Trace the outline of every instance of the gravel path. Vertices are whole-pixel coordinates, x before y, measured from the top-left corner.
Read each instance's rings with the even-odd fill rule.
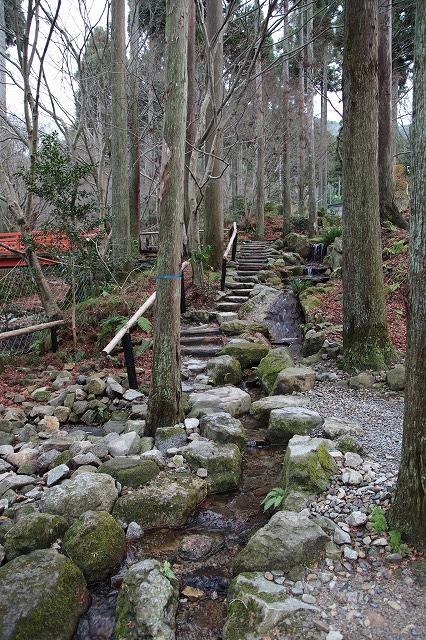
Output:
[[[368,518],[373,506],[380,506],[386,511],[390,504],[396,481],[401,447],[403,414],[403,399],[401,395],[343,388],[327,382],[321,382],[309,393],[310,407],[325,417],[348,418],[363,428],[364,434],[359,438],[366,451],[366,458],[348,457],[338,460],[339,471],[332,480],[329,489],[312,502],[309,509],[312,516],[326,516],[339,527],[338,539],[333,538],[344,552],[306,569],[299,568],[293,575],[268,577],[286,585],[289,593],[320,608],[314,627],[324,632],[325,640],[352,640],[361,639],[383,640],[426,639],[426,558],[413,550],[406,559],[389,547],[389,534],[376,532]],[[345,481],[343,474],[349,468],[355,469],[362,478],[358,485]]]

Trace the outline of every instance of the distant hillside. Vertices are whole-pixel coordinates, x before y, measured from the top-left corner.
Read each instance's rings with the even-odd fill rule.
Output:
[[[327,124],[327,129],[333,136],[337,137],[338,134],[340,129],[341,123],[342,122],[328,121]]]

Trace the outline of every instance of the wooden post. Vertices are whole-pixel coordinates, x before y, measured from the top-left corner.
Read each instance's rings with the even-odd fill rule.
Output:
[[[224,259],[222,261],[222,268],[221,279],[220,290],[223,291],[225,290],[225,283],[226,273],[227,261],[228,260]]]
[[[232,260],[234,263],[236,259],[237,245],[238,235],[236,233],[232,246]]]
[[[128,377],[129,389],[136,389],[138,388],[134,356],[133,348],[130,333],[126,332],[122,338],[122,343]]]

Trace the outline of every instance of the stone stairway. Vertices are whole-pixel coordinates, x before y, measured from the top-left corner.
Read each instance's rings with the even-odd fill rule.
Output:
[[[216,306],[217,312],[237,312],[240,305],[247,301],[254,286],[258,281],[257,275],[259,271],[267,269],[270,243],[255,241],[244,241],[238,250],[237,260],[226,281],[226,291]],[[226,338],[221,332],[219,326],[201,325],[191,325],[183,326],[181,330],[181,355],[187,357],[214,357],[222,348],[226,342]]]

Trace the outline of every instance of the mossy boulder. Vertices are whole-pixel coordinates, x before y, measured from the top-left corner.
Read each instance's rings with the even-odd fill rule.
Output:
[[[11,560],[18,556],[29,553],[35,550],[49,548],[51,544],[64,534],[68,527],[68,522],[63,517],[46,513],[39,513],[35,512],[28,515],[21,517],[15,525],[9,529],[5,536],[4,542],[5,552],[7,560]]]
[[[264,322],[265,319],[270,308],[280,294],[280,290],[272,287],[258,285],[259,287],[258,292],[240,306],[239,311],[240,318],[256,322]]]
[[[209,360],[207,364],[207,372],[211,381],[215,385],[231,384],[235,385],[239,384],[242,378],[242,371],[240,363],[237,359],[229,355],[221,355]]]
[[[401,364],[397,364],[395,367],[387,371],[387,382],[391,390],[396,391],[400,391],[404,390],[405,386],[406,374],[405,366]]]
[[[223,640],[257,640],[261,638],[271,638],[275,636],[285,638],[303,638],[307,640],[319,640],[324,638],[324,633],[315,627],[313,623],[320,613],[320,608],[288,595],[286,587],[266,579],[260,571],[241,574],[231,582],[227,598],[228,608],[227,617],[222,634]]]
[[[185,430],[182,426],[176,425],[175,426],[158,428],[155,434],[155,445],[161,452],[165,453],[168,449],[182,446],[186,444],[187,440],[187,435]]]
[[[310,287],[302,291],[299,295],[299,299],[302,309],[304,318],[306,323],[313,322],[314,318],[312,312],[320,307],[322,303],[318,296],[319,292],[316,291],[316,287]]]
[[[226,335],[232,335],[230,336],[239,335],[249,332],[256,333],[261,333],[268,336],[269,332],[268,328],[263,322],[249,321],[251,320],[234,319],[221,323],[220,328],[222,332]]]
[[[325,339],[325,331],[316,331],[315,329],[311,329],[306,332],[304,339],[303,350],[303,356],[308,357],[314,354],[318,353],[323,346]]]
[[[250,571],[270,571],[279,568],[286,571],[297,565],[309,563],[318,557],[325,546],[329,538],[322,529],[304,514],[288,511],[279,511],[272,516],[269,522],[252,536],[245,547],[236,557],[234,561],[234,574]]]
[[[84,513],[89,510],[96,511],[106,511],[110,512],[114,503],[118,496],[118,492],[114,480],[110,475],[97,473],[84,472],[68,480],[66,480],[57,486],[47,488],[40,502],[40,510],[44,512],[61,515],[71,522],[77,519]]]
[[[270,413],[273,409],[278,409],[292,407],[307,407],[309,404],[309,398],[302,396],[278,395],[274,395],[263,398],[252,403],[250,409],[250,414],[263,421],[268,421]]]
[[[280,395],[291,394],[294,392],[301,392],[308,391],[314,387],[315,383],[315,371],[308,367],[296,366],[284,369],[278,373],[272,391],[272,395]]]
[[[236,387],[230,386],[224,386],[210,389],[202,392],[195,392],[189,395],[188,401],[191,408],[190,417],[197,417],[209,413],[225,411],[235,417],[243,415],[250,410],[251,400],[250,395],[246,392]]]
[[[159,474],[160,470],[157,464],[152,460],[139,459],[124,457],[116,457],[102,464],[98,469],[99,473],[109,474],[124,486],[137,488],[146,484]]]
[[[83,574],[71,560],[53,549],[35,550],[27,555],[16,558],[0,568],[0,582],[2,586],[0,593],[0,639],[5,640],[71,640],[74,634],[80,617],[88,608],[90,599]]]
[[[229,355],[237,359],[243,369],[250,368],[258,365],[262,359],[266,356],[269,351],[269,347],[262,342],[251,342],[243,340],[232,340],[222,349],[219,355]]]
[[[323,423],[323,419],[318,412],[302,407],[286,407],[288,408],[275,409],[270,412],[268,428],[265,435],[266,440],[272,444],[281,444],[286,445],[294,435],[303,435],[308,434],[314,429]]]
[[[175,621],[179,598],[179,591],[178,582],[171,572],[166,575],[160,562],[149,558],[131,566],[124,578],[118,599],[116,610],[117,620],[114,637],[118,640],[133,640],[137,638],[144,639],[175,640]]]
[[[214,413],[203,417],[200,422],[200,431],[203,436],[220,444],[226,444],[231,443],[236,444],[241,451],[245,450],[247,440],[243,426],[240,420],[231,416],[230,413],[222,412],[220,413]]]
[[[257,370],[262,387],[268,395],[271,393],[279,372],[288,367],[293,367],[294,365],[293,359],[289,351],[285,347],[281,347],[272,350],[261,360],[257,368]]]
[[[115,518],[127,523],[134,521],[144,529],[149,529],[161,527],[168,527],[173,528],[183,526],[192,512],[200,502],[204,500],[207,494],[207,484],[205,480],[186,473],[173,474],[162,472],[147,485],[138,490],[120,497],[114,505],[113,514]]]
[[[236,444],[219,444],[209,441],[200,441],[191,442],[187,447],[181,448],[181,453],[194,471],[199,468],[203,468],[207,469],[208,473],[207,481],[209,493],[216,492],[222,492],[237,489],[241,475],[241,468],[242,460],[240,450]]]
[[[310,252],[310,241],[308,237],[302,234],[291,232],[285,236],[283,240],[285,248],[290,252],[298,254],[304,259],[308,259]]]
[[[329,449],[334,447],[333,443],[326,439],[295,436],[289,441],[284,460],[281,482],[281,486],[287,490],[291,488],[293,489],[317,493],[324,491],[329,483],[331,476],[337,472],[337,466],[330,454]]]
[[[116,565],[120,563],[125,553],[125,534],[114,518],[107,512],[87,511],[66,532],[63,542],[66,553],[76,565],[80,568],[89,584],[105,579]]]

